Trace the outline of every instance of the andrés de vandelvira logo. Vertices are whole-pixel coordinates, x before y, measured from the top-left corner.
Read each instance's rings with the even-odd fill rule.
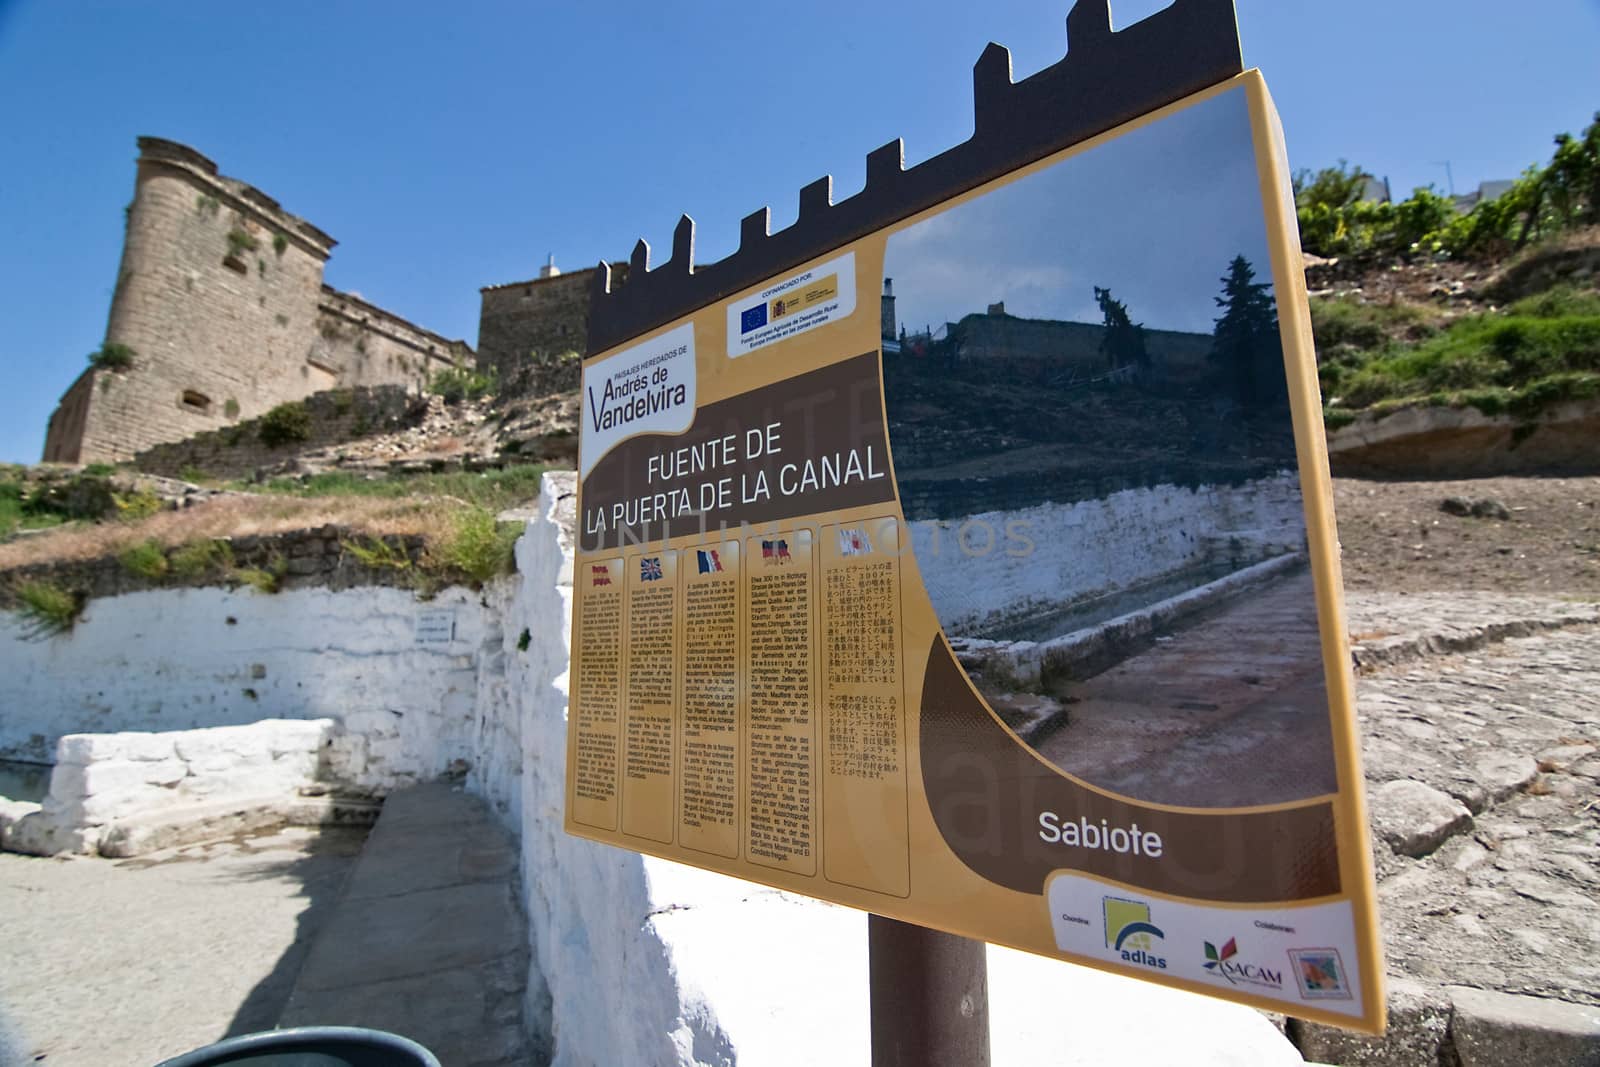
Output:
[[[1155,955],[1156,942],[1164,939],[1164,932],[1152,923],[1149,903],[1107,896],[1103,898],[1106,946],[1118,954],[1123,961],[1159,969],[1167,969],[1167,959]]]
[[[1203,968],[1212,975],[1224,978],[1232,985],[1243,983],[1278,990],[1282,988],[1283,978],[1281,970],[1277,971],[1239,959],[1236,939],[1231,937],[1219,947],[1208,941],[1204,942],[1205,963]]]

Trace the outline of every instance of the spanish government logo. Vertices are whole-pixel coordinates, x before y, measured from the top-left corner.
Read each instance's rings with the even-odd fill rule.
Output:
[[[1156,954],[1157,942],[1164,939],[1164,932],[1153,923],[1149,903],[1107,896],[1103,898],[1106,946],[1114,952],[1125,962],[1161,969],[1167,969],[1167,961]]]
[[[1351,999],[1352,995],[1340,953],[1335,948],[1301,948],[1288,951],[1301,998],[1306,1000],[1329,999]]]

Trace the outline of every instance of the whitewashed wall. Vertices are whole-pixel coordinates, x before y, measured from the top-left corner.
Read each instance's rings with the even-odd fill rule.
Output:
[[[62,733],[127,729],[163,731],[272,718],[331,718],[345,772],[396,785],[469,763],[466,783],[521,833],[523,890],[532,950],[526,1022],[556,1067],[622,1064],[788,1067],[870,1061],[864,914],[565,835],[563,821],[572,558],[572,475],[552,474],[517,551],[519,575],[479,595],[455,590],[426,605],[396,590],[285,593],[275,597],[207,590],[139,594],[96,603],[73,636],[33,645],[0,628],[0,751],[37,751]],[[1301,1059],[1264,1018],[1251,1010],[1008,951],[990,949],[991,1019],[997,1065],[1097,1064],[1125,1057],[1132,1033],[1146,1062],[1181,1062],[1197,1067],[1288,1067]],[[445,649],[416,645],[416,615],[448,605],[457,611],[457,640]],[[1096,1023],[1063,1036],[1059,1006]]]
[[[336,728],[332,719],[310,720],[265,720],[252,724],[155,733],[70,734],[59,740],[47,794],[39,808],[0,832],[6,849],[48,856],[65,851],[127,856],[194,840],[206,840],[287,822],[318,822],[335,815],[330,801],[306,799],[324,793],[330,742]]]
[[[1297,474],[1287,473],[1237,486],[1159,487],[1122,491],[1100,499],[981,514],[958,520],[921,521],[910,524],[916,559],[935,611],[949,633],[967,635],[1046,613],[1084,598],[1116,592],[1226,557],[1231,542],[1237,541],[1252,564],[1269,555],[1302,550],[1304,542],[1304,519]]]
[[[533,951],[528,1010],[529,1025],[552,1038],[554,1067],[625,1064],[785,1067],[868,1063],[871,1058],[865,914],[716,874],[570,837],[562,831],[572,578],[571,475],[547,475],[540,510],[517,545],[520,589],[504,602],[503,637],[503,673],[486,672],[479,748],[468,785],[485,795],[522,829],[524,891]],[[1207,1067],[1289,1067],[1302,1059],[1269,1021],[1250,1009],[993,947],[989,954],[994,1063],[999,1067],[1061,1067],[1126,1061],[1132,1039],[1140,1061]],[[1092,1025],[1062,1028],[1061,1004]],[[520,741],[520,767],[506,751],[513,736]],[[524,628],[531,636],[525,653],[514,647]],[[1152,1031],[1151,1017],[1167,1024]]]
[[[65,734],[174,731],[278,719],[332,718],[338,725],[333,755],[348,777],[344,784],[379,790],[437,776],[471,755],[476,718],[479,651],[487,638],[500,636],[480,594],[453,588],[426,602],[404,589],[368,588],[337,593],[318,588],[267,595],[247,590],[202,589],[148,591],[92,601],[72,632],[39,640],[25,640],[14,616],[0,614],[0,758],[53,762],[56,740]],[[418,631],[419,620],[436,623],[447,616],[454,621],[454,639],[442,642],[433,630]]]

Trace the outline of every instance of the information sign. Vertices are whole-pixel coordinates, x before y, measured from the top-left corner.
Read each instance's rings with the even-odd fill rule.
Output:
[[[1184,0],[1115,34],[1102,2],[1073,9],[1066,60],[1016,85],[996,45],[978,62],[974,139],[907,171],[897,143],[870,155],[866,189],[832,205],[825,180],[804,190],[796,225],[768,235],[765,211],[747,219],[738,254],[692,269],[692,223],[681,222],[670,263],[652,271],[642,242],[624,285],[598,283],[583,381],[566,822],[568,832],[935,928],[1358,1030],[1382,1029],[1382,977],[1334,528],[1304,285],[1281,133],[1261,74],[1241,69],[1232,6],[1224,0]]]

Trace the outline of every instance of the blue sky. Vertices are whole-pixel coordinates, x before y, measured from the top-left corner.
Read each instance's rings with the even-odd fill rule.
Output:
[[[49,411],[102,339],[139,134],[185,141],[339,239],[326,278],[444,335],[475,341],[479,286],[532,277],[548,252],[570,269],[625,255],[640,235],[664,254],[680,212],[698,220],[697,261],[709,262],[734,250],[741,216],[770,204],[775,228],[794,219],[798,187],[828,172],[839,200],[863,184],[865,152],[899,135],[913,164],[971,134],[970,68],[989,39],[1009,46],[1018,79],[1062,55],[1067,3],[900,1],[835,6],[808,20],[805,6],[745,2],[568,4],[279,2],[271,5],[0,0],[0,317],[0,461],[37,460]],[[1391,179],[1396,190],[1446,181],[1446,159],[1461,190],[1547,159],[1553,133],[1581,128],[1600,105],[1600,0],[1551,0],[1513,13],[1488,0],[1436,5],[1355,0],[1329,5],[1239,0],[1245,62],[1262,68],[1284,119],[1292,167],[1317,167],[1345,157]],[[1166,5],[1160,0],[1112,3],[1114,23],[1123,25]]]
[[[1237,88],[923,220],[890,236],[883,271],[894,280],[897,318],[910,332],[955,321],[1000,300],[1012,316],[1086,322],[1101,322],[1093,289],[1103,286],[1126,305],[1133,320],[1149,327],[1207,333],[1213,330],[1222,278],[1235,255],[1244,255],[1264,281],[1270,277],[1263,210],[1244,90]]]

